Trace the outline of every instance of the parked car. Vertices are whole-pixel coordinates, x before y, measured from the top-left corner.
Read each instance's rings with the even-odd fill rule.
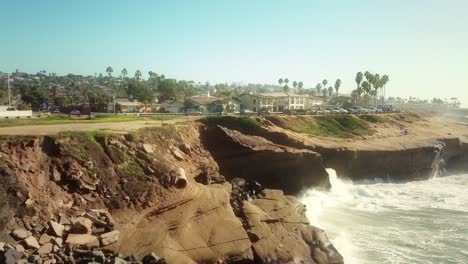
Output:
[[[364,108],[357,106],[355,106],[353,107],[349,109],[348,109],[350,113],[355,114],[361,114],[368,113],[368,110]]]
[[[337,107],[333,108],[337,111],[339,112],[337,113],[345,114],[349,113],[347,110],[340,107]]]
[[[384,112],[380,109],[375,107],[371,107],[368,109],[368,113],[382,113]]]
[[[251,110],[247,109],[242,109],[241,111],[240,109],[240,114],[243,115],[250,115],[255,114],[255,112]]]
[[[271,113],[270,109],[265,107],[258,110],[260,111],[256,112],[260,115],[270,115]]]
[[[188,109],[185,111],[185,115],[189,116],[192,115],[201,115],[201,112],[197,110],[193,109]]]
[[[330,111],[328,112],[334,114],[338,114],[341,112],[335,109],[336,108],[329,107],[324,110]]]
[[[377,107],[382,110],[385,113],[390,113],[398,111],[399,110],[395,110],[392,105],[381,105]]]
[[[325,109],[320,109],[316,111],[318,115],[330,114],[331,112],[329,110]]]
[[[81,112],[78,110],[73,110],[68,114],[71,115],[79,115],[77,116],[81,115]]]

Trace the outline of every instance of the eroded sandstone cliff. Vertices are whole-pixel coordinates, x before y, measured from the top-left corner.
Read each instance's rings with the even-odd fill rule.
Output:
[[[323,231],[309,225],[304,213],[306,209],[293,197],[270,189],[277,188],[293,194],[304,188],[315,186],[329,188],[328,176],[321,163],[320,155],[311,151],[278,145],[266,140],[222,127],[209,127],[198,123],[184,127],[147,128],[133,134],[115,135],[94,132],[60,134],[55,136],[2,138],[0,141],[0,240],[7,244],[0,244],[0,258],[6,262],[27,257],[62,263],[90,261],[112,263],[132,263],[162,257],[170,263],[343,263],[342,258],[326,237]],[[12,235],[12,231],[24,233],[25,237]],[[188,180],[183,184],[177,183],[184,176]],[[104,249],[102,254],[95,249]]]

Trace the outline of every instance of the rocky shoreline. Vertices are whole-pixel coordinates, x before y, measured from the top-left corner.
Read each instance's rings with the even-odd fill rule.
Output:
[[[422,178],[445,169],[465,170],[467,147],[463,141],[446,138],[439,139],[440,145],[422,145],[418,148],[402,150],[373,151],[319,146],[279,130],[265,120],[260,128],[248,129],[229,119],[214,124],[196,123],[183,127],[145,128],[136,133],[117,135],[98,133],[75,133],[42,137],[10,137],[0,139],[0,201],[0,259],[2,263],[169,263],[343,263],[343,258],[328,239],[324,231],[311,225],[305,215],[307,209],[294,196],[309,187],[327,189],[331,186],[323,163],[352,178],[391,175],[392,179],[399,179],[397,175],[407,175],[406,180]],[[407,162],[401,171],[394,170]]]

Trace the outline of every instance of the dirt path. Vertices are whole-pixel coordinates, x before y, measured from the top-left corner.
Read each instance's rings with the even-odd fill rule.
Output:
[[[125,133],[138,130],[138,129],[146,127],[162,126],[163,122],[154,120],[144,120],[140,121],[119,122],[105,123],[94,123],[72,124],[44,125],[21,126],[0,128],[0,135],[46,135],[55,134],[68,131],[86,131],[99,130],[117,133]],[[197,120],[201,117],[189,116],[184,116],[169,120],[165,120],[163,124],[174,124],[176,125]]]

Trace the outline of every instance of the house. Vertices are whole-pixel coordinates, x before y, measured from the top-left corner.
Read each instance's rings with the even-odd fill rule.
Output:
[[[179,100],[167,100],[159,104],[159,112],[172,113],[183,113],[185,108],[184,102],[183,102]]]
[[[240,111],[240,103],[232,99],[225,97],[219,97],[208,95],[200,95],[189,97],[186,101],[187,108],[191,108],[199,111],[203,113],[212,113],[229,112],[234,113]]]
[[[144,109],[144,104],[135,100],[130,100],[127,98],[115,98],[115,100],[111,101],[108,105],[108,111],[110,112],[131,113],[135,113],[142,112]],[[114,104],[115,106],[115,112],[114,109]]]
[[[251,110],[255,112],[262,108],[267,108],[274,112],[282,112],[289,109],[310,109],[314,106],[323,104],[323,99],[319,97],[315,97],[307,95],[302,95],[291,93],[284,92],[262,93],[250,93],[241,94],[239,97],[241,104],[241,108]]]

